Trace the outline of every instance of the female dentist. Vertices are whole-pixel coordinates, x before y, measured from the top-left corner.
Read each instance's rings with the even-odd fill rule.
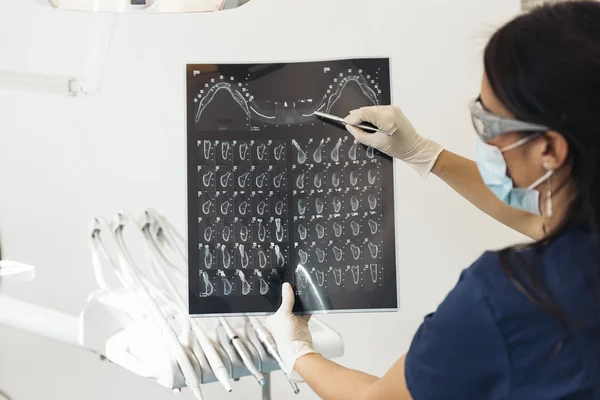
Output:
[[[600,249],[599,245],[600,211],[600,1],[577,1],[542,7],[514,19],[495,33],[487,45],[484,56],[485,70],[480,95],[469,106],[478,140],[476,162],[461,158],[418,134],[398,108],[389,106],[360,108],[346,117],[349,123],[368,121],[385,130],[398,126],[394,135],[372,134],[349,127],[356,140],[406,162],[425,178],[431,171],[476,206],[499,221],[536,240],[533,244],[486,253],[466,270],[434,314],[427,316],[416,334],[409,349],[382,378],[347,369],[320,356],[313,350],[306,318],[291,314],[294,298],[290,284],[283,284],[281,308],[267,320],[286,364],[324,400],[442,399],[447,400],[518,399],[529,400],[600,400]]]

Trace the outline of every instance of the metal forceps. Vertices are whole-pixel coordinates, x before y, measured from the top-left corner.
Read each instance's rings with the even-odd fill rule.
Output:
[[[376,126],[372,124],[367,122],[363,122],[359,124],[353,125],[354,124],[349,124],[342,118],[331,114],[315,111],[314,114],[316,116],[327,120],[336,122],[342,125],[350,125],[361,129],[367,132],[373,133],[376,132],[382,133],[390,137],[397,129],[395,125],[391,130],[387,131],[382,129],[377,128]]]

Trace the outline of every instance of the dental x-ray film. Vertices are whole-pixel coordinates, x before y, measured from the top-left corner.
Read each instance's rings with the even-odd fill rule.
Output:
[[[356,142],[348,132],[318,119],[313,113],[320,111],[344,117],[353,109],[366,106],[390,104],[390,69],[387,57],[325,61],[269,64],[187,64],[187,152],[188,174],[189,296],[190,315],[266,314],[276,311],[280,301],[282,282],[291,282],[296,294],[295,313],[305,313],[396,310],[398,306],[395,251],[393,163],[391,157]]]

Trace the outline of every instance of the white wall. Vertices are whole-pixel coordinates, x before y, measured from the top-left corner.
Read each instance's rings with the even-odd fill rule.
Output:
[[[153,16],[124,16],[118,21],[100,95],[88,98],[64,98],[34,94],[0,92],[0,230],[6,256],[39,266],[36,281],[2,293],[76,314],[95,285],[86,240],[90,219],[97,214],[109,217],[122,208],[137,212],[150,205],[169,216],[182,231],[185,225],[184,66],[185,62],[300,60],[389,54],[393,59],[394,98],[420,131],[455,151],[470,157],[475,139],[466,108],[467,101],[477,95],[481,71],[481,51],[491,31],[518,12],[519,0],[254,0],[242,9],[209,15]],[[485,248],[495,248],[522,239],[479,213],[434,177],[422,183],[408,167],[398,166],[398,235],[402,309],[397,313],[374,315],[333,315],[322,318],[343,334],[347,352],[341,363],[374,374],[382,374],[406,349],[423,316],[434,310],[461,273]],[[0,327],[0,386],[18,400],[57,399],[192,399],[189,393],[178,395],[75,349]],[[83,73],[94,15],[61,13],[40,6],[33,1],[0,0],[0,69],[79,75]],[[218,385],[208,385],[204,391],[208,398],[244,399],[260,391],[253,379],[244,379],[228,397]],[[276,399],[294,397],[279,374],[275,377]],[[296,399],[316,398],[306,387]]]

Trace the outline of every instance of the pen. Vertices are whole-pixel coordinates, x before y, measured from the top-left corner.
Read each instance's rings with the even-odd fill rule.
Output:
[[[343,118],[330,114],[317,111],[313,113],[318,117],[336,122],[343,125],[348,125],[356,127],[368,132],[377,132],[382,133],[390,137],[395,131],[398,127],[395,127],[389,131],[384,130],[377,127],[367,122],[365,122],[358,124],[350,124],[346,122]]]

